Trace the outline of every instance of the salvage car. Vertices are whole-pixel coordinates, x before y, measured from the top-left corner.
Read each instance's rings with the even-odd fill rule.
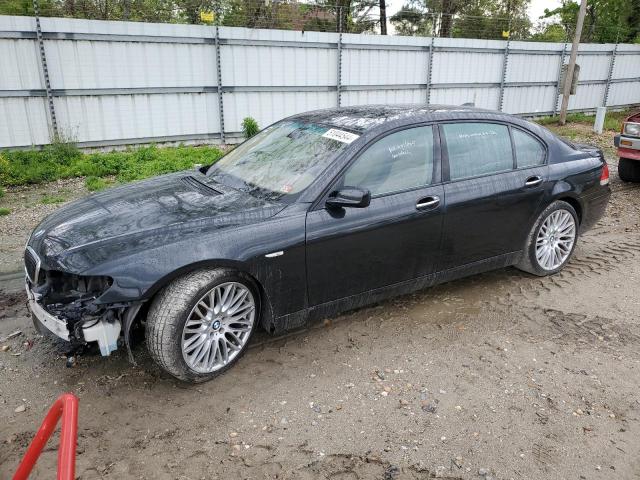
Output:
[[[259,325],[273,335],[303,327],[311,321],[461,277],[513,265],[534,275],[545,276],[561,271],[571,259],[578,237],[602,216],[610,195],[608,168],[600,149],[565,141],[539,125],[511,115],[467,107],[404,105],[341,108],[302,113],[277,122],[232,150],[213,165],[120,186],[71,203],[45,219],[31,235],[25,251],[26,285],[35,324],[76,346],[96,341],[105,356],[122,344],[129,348],[132,327],[144,328],[147,348],[159,366],[181,380],[196,382],[211,379],[237,362]]]
[[[617,152],[619,157],[618,170],[620,179],[627,182],[640,182],[640,112],[637,112],[626,119],[623,123],[620,134],[614,137],[614,143],[617,148]]]

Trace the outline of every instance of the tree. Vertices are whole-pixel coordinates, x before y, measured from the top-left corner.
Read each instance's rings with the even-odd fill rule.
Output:
[[[581,37],[583,42],[612,43],[618,42],[633,41],[640,31],[640,0],[589,0],[584,24]],[[567,37],[572,37],[575,31],[575,27],[579,5],[573,0],[563,0],[562,5],[554,10],[545,9],[545,14],[543,18],[548,18],[557,21],[565,30]]]
[[[387,35],[387,27],[386,8],[386,4],[385,0],[379,0],[380,19],[380,23],[381,35]]]
[[[527,8],[530,0],[411,0],[390,19],[399,34],[408,35],[431,35],[435,25],[436,34],[441,37],[457,37],[499,39],[503,39],[503,32],[510,31],[511,37],[520,38],[528,38],[531,26],[527,13]]]
[[[409,0],[409,2],[404,4],[401,9],[392,16],[390,20],[397,34],[407,36],[428,36],[432,35],[433,17],[429,16],[423,1],[417,0]]]

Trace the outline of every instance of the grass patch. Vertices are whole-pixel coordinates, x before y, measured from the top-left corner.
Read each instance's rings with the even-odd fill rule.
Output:
[[[7,208],[0,208],[0,216],[5,216],[10,214],[11,212],[11,210]]]
[[[108,181],[104,178],[94,176],[90,176],[85,179],[85,185],[88,190],[92,192],[99,191],[104,189],[113,184],[113,182]]]
[[[224,154],[219,148],[211,146],[191,147],[186,146],[163,148],[152,146],[118,152],[114,151],[106,153],[83,153],[71,144],[53,144],[39,150],[10,151],[0,152],[0,185],[11,186],[34,184],[66,178],[77,177],[92,177],[96,179],[112,176],[119,182],[126,182],[192,168],[196,164],[208,165],[214,163]],[[108,182],[101,183],[89,179],[87,184],[98,189],[106,187]]]
[[[628,111],[621,111],[615,112],[611,111],[606,113],[604,125],[604,130],[607,130],[619,132],[623,122],[631,113]],[[595,119],[595,115],[590,115],[578,112],[576,113],[569,113],[567,116],[567,124],[574,123],[583,124],[593,126]],[[559,126],[559,116],[549,116],[536,119],[535,122],[546,126]]]
[[[41,198],[40,203],[45,205],[62,203],[67,200],[62,196],[58,195],[45,195]]]

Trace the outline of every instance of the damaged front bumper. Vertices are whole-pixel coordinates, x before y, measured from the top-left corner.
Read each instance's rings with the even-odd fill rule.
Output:
[[[104,318],[94,318],[84,321],[75,327],[73,331],[69,330],[68,322],[64,319],[51,314],[39,303],[39,295],[32,291],[28,280],[25,285],[28,298],[28,304],[34,318],[40,326],[62,339],[73,344],[82,344],[97,341],[102,356],[107,356],[118,348],[117,344],[121,329],[121,322],[116,318],[111,318],[108,320]]]

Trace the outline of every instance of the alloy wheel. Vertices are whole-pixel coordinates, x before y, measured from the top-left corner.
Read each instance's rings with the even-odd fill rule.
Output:
[[[184,326],[181,342],[181,349],[184,360],[191,369],[199,373],[212,373],[222,368],[231,362],[241,352],[249,338],[254,324],[256,307],[254,298],[249,288],[239,282],[228,282],[216,286],[207,292],[196,304],[191,311]]]
[[[540,228],[536,240],[535,253],[538,264],[545,270],[554,270],[560,267],[568,258],[571,253],[576,237],[576,223],[572,214],[568,210],[562,209],[554,211],[545,219]]]

